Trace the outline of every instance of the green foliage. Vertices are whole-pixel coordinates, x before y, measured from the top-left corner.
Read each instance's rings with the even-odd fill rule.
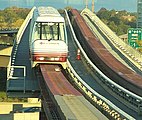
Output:
[[[112,16],[114,17],[110,17],[108,21],[111,22],[112,21],[116,24],[114,25],[119,25],[120,23],[120,18],[117,16]]]
[[[64,8],[67,10],[67,11],[72,9],[72,7],[70,6],[68,6]]]
[[[99,18],[112,30],[118,35],[126,34],[127,33],[127,29],[130,28],[135,28],[136,26],[136,13],[131,13],[124,10],[121,11],[111,10],[110,11],[104,8],[102,8],[96,13]],[[131,16],[132,16],[131,20],[127,19]]]
[[[113,22],[115,21],[112,21],[108,23],[109,28],[114,31],[117,31],[117,25]]]
[[[0,28],[16,28],[14,27],[19,28],[26,17],[30,10],[31,9],[24,8],[10,7],[6,8],[4,10],[0,10]]]
[[[111,16],[110,12],[104,8],[102,8],[102,10],[101,8],[99,12],[98,10],[98,14],[97,14],[100,19],[104,19],[109,20]]]

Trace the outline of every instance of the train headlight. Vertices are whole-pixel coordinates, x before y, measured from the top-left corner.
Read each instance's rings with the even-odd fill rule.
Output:
[[[59,61],[59,58],[55,58],[55,61]]]
[[[50,58],[51,61],[54,61],[56,59],[54,58]]]
[[[39,57],[39,60],[44,60],[44,57]]]
[[[50,58],[51,61],[59,61],[61,59],[57,58]]]
[[[44,59],[44,57],[36,57],[36,60],[40,60],[43,61]]]

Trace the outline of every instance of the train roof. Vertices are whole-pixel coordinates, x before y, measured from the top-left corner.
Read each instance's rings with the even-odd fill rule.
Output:
[[[52,7],[39,7],[35,10],[37,11],[34,13],[36,17],[35,16],[35,21],[38,22],[64,22],[64,19],[57,10],[58,9],[56,9]]]

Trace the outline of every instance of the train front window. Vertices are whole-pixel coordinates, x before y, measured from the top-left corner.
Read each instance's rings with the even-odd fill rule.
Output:
[[[65,34],[64,23],[37,23],[36,25],[35,32],[36,36],[35,34],[36,39],[40,39],[53,40],[65,40]]]

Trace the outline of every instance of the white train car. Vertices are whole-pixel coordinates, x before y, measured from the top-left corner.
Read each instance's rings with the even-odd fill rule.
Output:
[[[35,9],[33,18],[31,23],[33,23],[31,29],[32,27],[32,30],[30,40],[30,49],[31,61],[32,67],[34,67],[38,64],[46,63],[55,64],[61,64],[65,70],[66,66],[66,63],[68,55],[67,35],[66,30],[65,21],[64,19],[55,8],[51,7],[39,7]]]

